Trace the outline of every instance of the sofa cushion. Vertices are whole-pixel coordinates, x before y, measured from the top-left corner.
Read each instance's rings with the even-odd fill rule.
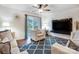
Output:
[[[79,40],[79,31],[76,31],[74,34],[74,35],[73,39],[78,40]]]
[[[62,45],[57,43],[56,43],[52,45],[51,48],[51,53],[56,54],[79,54],[79,52],[75,50]]]
[[[79,31],[77,31],[73,33],[73,38],[71,40],[73,43],[79,47]]]

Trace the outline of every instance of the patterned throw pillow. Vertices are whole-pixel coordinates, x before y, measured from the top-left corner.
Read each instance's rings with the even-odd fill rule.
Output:
[[[0,43],[0,54],[11,54],[11,47],[10,42],[5,42],[7,43]]]
[[[4,41],[5,38],[7,43],[8,40],[9,41],[13,40],[13,37],[10,30],[4,30],[6,31],[1,31],[0,33],[0,37],[1,41]]]
[[[11,53],[11,45],[10,41],[14,39],[13,38],[11,32],[12,31],[6,30],[4,31],[0,31],[0,53],[6,53],[4,54],[9,53]]]

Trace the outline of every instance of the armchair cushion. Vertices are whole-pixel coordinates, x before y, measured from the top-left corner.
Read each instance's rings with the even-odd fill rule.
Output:
[[[37,41],[41,40],[45,38],[45,31],[43,30],[32,30],[32,35],[31,33],[32,40]]]

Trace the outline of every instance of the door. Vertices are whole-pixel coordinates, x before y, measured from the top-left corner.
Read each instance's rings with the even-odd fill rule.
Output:
[[[40,29],[41,27],[41,18],[40,17],[32,16],[27,15],[26,18],[25,25],[26,23],[25,28],[26,26],[25,33],[26,36],[24,37],[28,39],[29,37],[31,40],[31,34],[32,30],[36,29]]]

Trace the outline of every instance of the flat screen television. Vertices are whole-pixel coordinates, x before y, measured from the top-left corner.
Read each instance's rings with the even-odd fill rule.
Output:
[[[52,23],[52,32],[64,34],[69,34],[70,36],[72,29],[72,18],[68,18],[64,19],[58,20],[53,20]]]

